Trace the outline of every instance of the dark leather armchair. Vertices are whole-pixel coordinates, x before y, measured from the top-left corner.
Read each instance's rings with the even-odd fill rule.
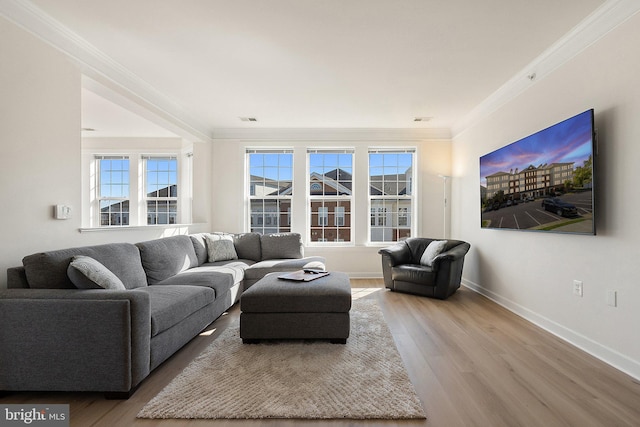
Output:
[[[442,239],[420,238],[409,238],[391,246],[380,250],[385,287],[395,291],[411,293],[441,299],[445,299],[457,291],[460,285],[465,254],[470,250],[470,243],[458,240],[448,240],[442,252],[434,258],[431,267],[421,265],[420,260],[427,246],[433,241]]]

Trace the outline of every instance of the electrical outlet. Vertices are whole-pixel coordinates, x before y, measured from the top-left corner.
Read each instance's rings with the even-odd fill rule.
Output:
[[[583,282],[578,280],[574,280],[573,283],[573,291],[574,295],[581,297],[583,296]]]

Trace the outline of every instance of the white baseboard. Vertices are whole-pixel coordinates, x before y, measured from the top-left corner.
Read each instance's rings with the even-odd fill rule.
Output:
[[[534,312],[471,281],[463,278],[462,285],[490,299],[508,310],[534,324],[558,337],[634,378],[640,381],[640,363],[614,350],[594,341],[587,337]]]
[[[383,277],[381,273],[379,272],[346,272],[350,278],[359,279],[382,279]]]

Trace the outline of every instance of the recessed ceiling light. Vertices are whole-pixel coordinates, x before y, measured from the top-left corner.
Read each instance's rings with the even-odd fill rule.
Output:
[[[433,119],[431,118],[433,117],[427,117],[423,116],[421,117],[414,117],[413,121],[416,122],[427,122]]]
[[[240,120],[244,122],[257,122],[257,118],[253,117],[239,117]]]

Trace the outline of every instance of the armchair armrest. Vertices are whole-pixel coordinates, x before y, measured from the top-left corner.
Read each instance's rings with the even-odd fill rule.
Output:
[[[405,242],[401,242],[379,250],[378,252],[382,257],[382,267],[384,283],[386,288],[393,289],[392,268],[397,265],[411,262],[411,252],[408,246]]]
[[[433,267],[436,271],[442,263],[457,261],[464,258],[470,248],[470,244],[465,242],[455,246],[447,251],[441,253],[434,258],[433,263]]]
[[[129,392],[149,374],[150,346],[150,306],[148,293],[134,291],[53,289],[2,289],[0,295],[0,390],[87,391],[116,392]]]
[[[388,257],[389,261],[392,266],[408,263],[411,261],[411,253],[409,248],[404,242],[400,242],[393,245],[379,250],[378,253],[384,257]]]
[[[465,256],[470,248],[470,244],[462,241],[461,243],[435,257],[432,267],[436,274],[434,293],[433,296],[437,298],[444,299],[453,294],[460,285]]]

